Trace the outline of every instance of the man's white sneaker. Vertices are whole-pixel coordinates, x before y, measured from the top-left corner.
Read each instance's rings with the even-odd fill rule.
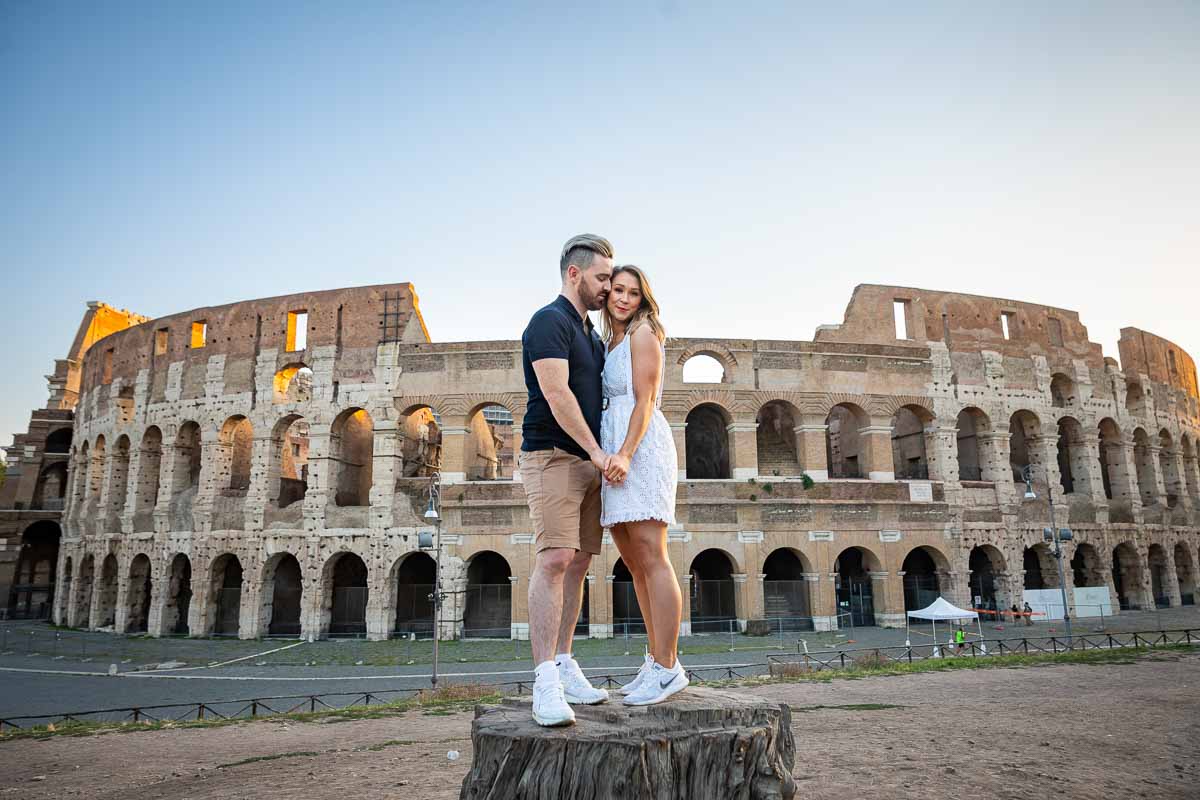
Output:
[[[574,659],[569,658],[557,661],[558,674],[568,703],[591,705],[602,703],[608,700],[608,691],[592,686]]]
[[[569,725],[575,723],[575,715],[565,699],[562,684],[555,679],[545,681],[536,681],[533,690],[533,700],[532,711],[533,719],[541,726],[551,727]]]
[[[654,662],[653,655],[647,654],[634,679],[620,688],[618,692],[623,695],[628,695],[634,693],[642,684],[646,675],[648,674]]]
[[[641,687],[635,692],[625,697],[624,704],[638,706],[655,704],[660,703],[687,687],[690,682],[684,669],[677,659],[675,666],[670,669],[664,668],[661,664],[655,663],[648,672]]]

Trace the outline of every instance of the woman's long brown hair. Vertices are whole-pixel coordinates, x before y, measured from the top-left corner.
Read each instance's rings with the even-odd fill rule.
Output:
[[[633,275],[637,281],[641,292],[641,301],[638,308],[626,323],[625,335],[629,336],[638,325],[645,324],[649,326],[661,343],[665,341],[666,333],[659,317],[659,307],[643,270],[635,265],[622,265],[615,268],[612,274],[612,280],[624,272]],[[611,341],[613,334],[613,321],[606,303],[601,312],[602,334],[605,341]]]

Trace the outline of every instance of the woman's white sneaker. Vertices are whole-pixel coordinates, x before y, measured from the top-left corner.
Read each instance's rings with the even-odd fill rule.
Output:
[[[618,692],[623,695],[629,695],[635,692],[642,684],[646,675],[648,674],[654,662],[653,655],[647,654],[634,679],[620,688]]]
[[[559,678],[564,691],[566,701],[570,703],[592,705],[608,701],[608,691],[592,686],[573,657],[556,661]]]
[[[690,682],[684,669],[677,659],[675,666],[670,669],[664,668],[661,664],[655,663],[648,672],[641,687],[635,692],[625,697],[624,704],[638,706],[655,704],[660,703],[687,687]]]
[[[532,712],[533,718],[540,726],[553,727],[574,724],[575,716],[565,698],[562,684],[556,680],[536,681],[533,690],[533,703]]]

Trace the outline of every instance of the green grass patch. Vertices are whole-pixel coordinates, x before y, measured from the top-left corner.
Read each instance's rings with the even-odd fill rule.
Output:
[[[272,761],[282,759],[300,757],[311,757],[318,756],[319,753],[312,751],[296,751],[291,752],[250,757],[239,761],[230,763],[217,765],[216,769],[225,769],[259,762]]]

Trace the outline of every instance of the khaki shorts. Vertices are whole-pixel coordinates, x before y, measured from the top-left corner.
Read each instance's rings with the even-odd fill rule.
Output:
[[[569,548],[595,554],[601,553],[602,527],[600,523],[602,478],[598,469],[588,460],[581,459],[559,448],[521,453],[519,465],[534,526],[536,552],[551,548]]]

